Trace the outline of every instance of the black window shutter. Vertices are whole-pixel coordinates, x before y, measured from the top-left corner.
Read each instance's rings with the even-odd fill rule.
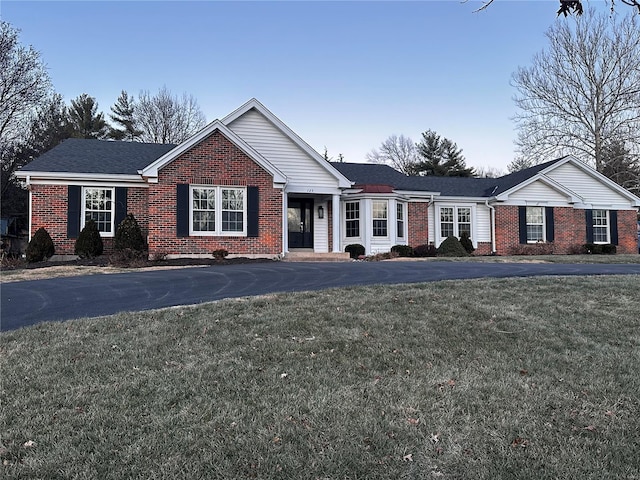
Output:
[[[587,242],[585,243],[593,243],[593,211],[589,209],[585,211],[586,232],[586,236]]]
[[[78,237],[80,232],[81,208],[82,198],[81,200],[82,190],[82,186],[70,185],[68,187],[68,201],[67,224],[67,237],[72,239]]]
[[[618,245],[618,233],[617,216],[617,212],[618,211],[614,210],[609,211],[610,230],[611,244]]]
[[[527,242],[526,214],[526,206],[518,206],[519,222],[519,244],[526,244]]]
[[[115,216],[114,229],[116,229],[122,221],[123,221],[127,214],[127,187],[115,187],[115,199],[116,203],[115,208]]]
[[[555,230],[554,225],[554,211],[553,207],[545,207],[545,213],[546,235],[546,242],[554,242],[554,234]]]
[[[177,237],[189,237],[189,184],[177,184],[176,203],[176,229]]]
[[[259,237],[259,190],[257,186],[248,186],[247,191],[247,237]]]

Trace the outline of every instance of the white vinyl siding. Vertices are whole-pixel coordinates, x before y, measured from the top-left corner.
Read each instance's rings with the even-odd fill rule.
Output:
[[[250,110],[229,124],[229,128],[263,156],[286,176],[289,184],[332,187],[336,187],[338,181],[328,171],[323,168],[312,158],[292,141],[261,114],[255,110]]]
[[[568,196],[564,194],[544,183],[540,181],[536,181],[520,189],[509,196],[509,201],[529,201],[544,202],[558,204],[566,204],[568,200]]]
[[[587,173],[569,163],[566,163],[549,172],[548,176],[585,199],[586,203],[597,205],[629,205],[629,199],[623,196]]]

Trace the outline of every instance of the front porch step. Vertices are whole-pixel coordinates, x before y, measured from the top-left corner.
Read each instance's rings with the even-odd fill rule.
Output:
[[[310,251],[300,251],[298,252],[288,252],[283,259],[283,261],[298,262],[347,262],[351,260],[349,252],[335,253],[318,253]]]

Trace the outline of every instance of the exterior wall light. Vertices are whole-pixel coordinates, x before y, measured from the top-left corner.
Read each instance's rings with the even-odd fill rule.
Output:
[[[321,204],[318,208],[318,217],[319,219],[323,219],[324,217],[324,209],[322,205]]]

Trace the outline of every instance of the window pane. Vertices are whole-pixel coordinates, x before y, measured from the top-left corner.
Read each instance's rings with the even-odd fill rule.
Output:
[[[469,208],[458,208],[458,223],[470,223],[471,221],[471,209]]]
[[[222,211],[222,230],[226,232],[243,232],[243,212]]]
[[[373,220],[373,235],[376,236],[387,236],[387,221],[385,220]]]
[[[526,224],[543,224],[543,207],[527,207],[526,212]]]
[[[444,238],[455,235],[454,234],[454,227],[453,229],[454,224],[452,223],[441,223],[441,237]]]
[[[87,220],[93,220],[96,224],[98,231],[104,233],[112,233],[112,215],[113,203],[112,199],[113,193],[113,189],[93,188],[84,188],[85,224]]]
[[[440,211],[441,215],[441,219],[440,217],[441,222],[445,222],[449,223],[450,222],[452,223],[454,219],[454,209],[451,207],[444,207],[443,209],[442,207]]]
[[[376,219],[386,219],[387,217],[387,202],[385,201],[373,201],[372,204],[373,214],[373,218]]]

